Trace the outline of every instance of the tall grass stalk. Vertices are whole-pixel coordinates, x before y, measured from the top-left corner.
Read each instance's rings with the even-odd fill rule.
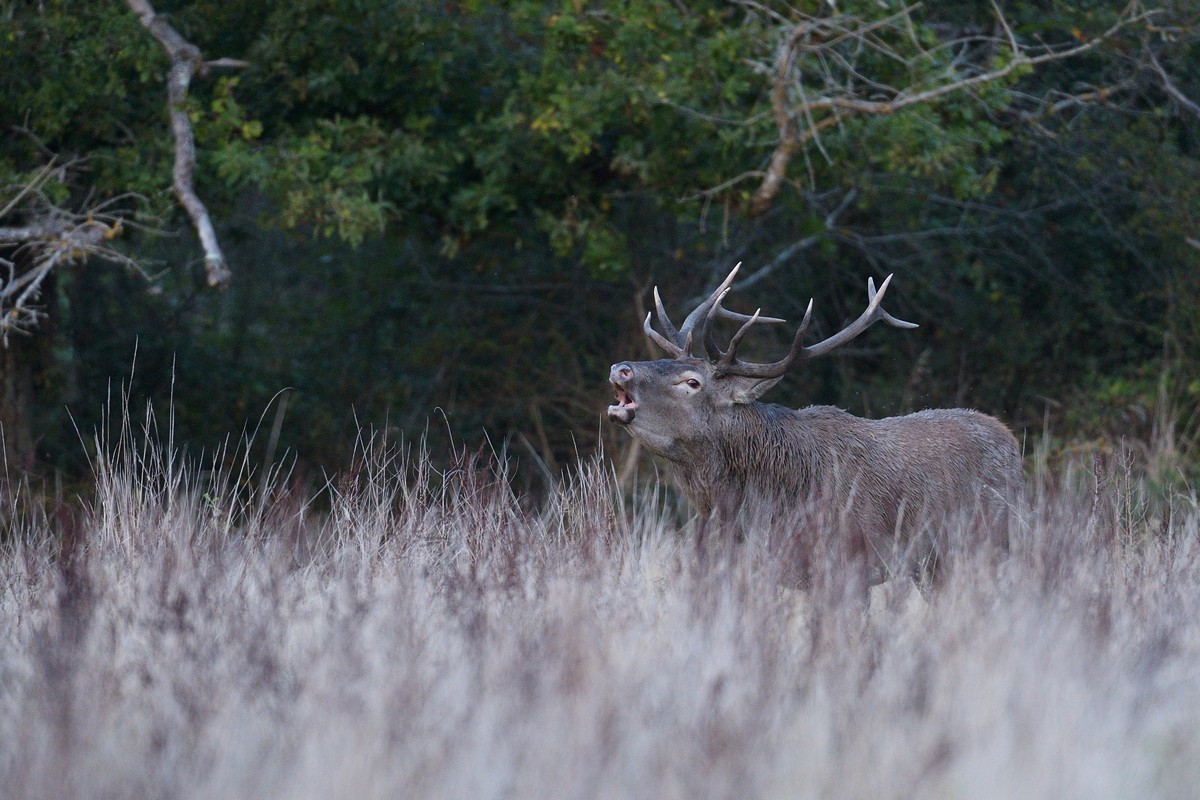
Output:
[[[505,462],[488,451],[460,451],[439,471],[423,452],[365,440],[356,470],[330,481],[328,507],[316,512],[279,472],[250,488],[244,463],[219,453],[212,470],[184,464],[148,430],[101,446],[94,495],[72,512],[22,515],[17,497],[2,510],[11,528],[0,558],[0,794],[9,798],[545,798],[862,797],[1065,798],[1194,797],[1200,778],[1200,516],[1193,496],[1151,488],[1133,463],[1104,471],[1084,460],[1035,475],[1008,554],[951,548],[932,587],[900,578],[873,590],[869,608],[845,591],[835,549],[811,547],[798,574],[787,530],[760,530],[735,543],[675,517],[666,491],[622,499],[610,465],[582,461],[538,509],[516,496]]]

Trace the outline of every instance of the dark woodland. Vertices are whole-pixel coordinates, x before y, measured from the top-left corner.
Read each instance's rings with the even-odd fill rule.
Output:
[[[152,404],[179,449],[208,454],[229,438],[249,440],[256,461],[288,459],[306,481],[348,465],[359,429],[491,446],[510,455],[531,486],[599,448],[623,459],[625,439],[602,423],[610,363],[654,354],[639,330],[654,284],[671,298],[701,298],[739,261],[744,264],[735,299],[746,314],[758,306],[795,322],[815,297],[813,337],[827,336],[857,314],[865,279],[895,274],[892,308],[917,331],[875,330],[829,360],[793,372],[770,397],[791,407],[826,402],[872,418],[930,407],[969,406],[1004,419],[1024,442],[1074,443],[1170,436],[1180,454],[1172,468],[1192,472],[1200,356],[1200,199],[1200,13],[1189,3],[877,3],[637,2],[609,3],[303,2],[282,4],[6,3],[0,57],[0,192],[4,454],[9,478],[86,480],[97,434],[114,406]],[[763,329],[746,342],[752,356],[775,359],[788,345],[786,332]]]

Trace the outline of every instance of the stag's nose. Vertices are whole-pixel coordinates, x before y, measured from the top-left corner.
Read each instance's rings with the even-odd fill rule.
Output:
[[[610,381],[625,383],[632,378],[633,374],[632,368],[626,363],[619,363],[611,366],[610,371]]]

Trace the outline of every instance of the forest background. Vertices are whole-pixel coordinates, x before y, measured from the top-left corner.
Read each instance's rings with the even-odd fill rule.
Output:
[[[292,3],[0,1],[0,260],[4,455],[8,475],[86,476],[92,437],[121,393],[171,414],[174,444],[198,454],[262,423],[252,449],[256,460],[294,458],[301,477],[347,465],[360,427],[493,444],[552,472],[615,435],[601,424],[610,362],[652,356],[639,328],[656,284],[673,313],[744,261],[733,308],[798,319],[815,296],[814,338],[837,330],[864,307],[866,278],[896,273],[888,310],[922,326],[913,332],[878,330],[785,381],[768,399],[794,406],[826,401],[873,417],[931,406],[968,405],[996,414],[1026,436],[1078,442],[1120,436],[1176,442],[1174,468],[1194,473],[1200,367],[1200,8],[1190,3],[984,2],[412,2],[301,0]],[[215,227],[208,240],[178,195],[181,134],[194,137],[194,190]],[[790,331],[758,332],[757,356],[781,352]],[[191,77],[173,93],[168,75]]]

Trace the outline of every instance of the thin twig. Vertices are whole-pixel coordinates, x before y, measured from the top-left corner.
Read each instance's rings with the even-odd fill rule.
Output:
[[[1200,105],[1193,101],[1175,86],[1167,73],[1152,51],[1147,50],[1151,64],[1158,74],[1166,93],[1184,108],[1197,116],[1200,116]]]
[[[836,207],[825,216],[823,229],[786,247],[765,265],[731,286],[731,291],[739,291],[758,283],[786,263],[798,253],[808,249],[818,242],[833,229],[844,212],[858,197],[858,190],[852,187],[845,194]]]
[[[41,184],[45,181],[54,167],[55,160],[53,157],[42,169],[34,179],[21,188],[15,197],[0,210],[0,219],[5,218],[24,198],[27,194],[39,188]],[[0,233],[0,239],[5,238]]]

